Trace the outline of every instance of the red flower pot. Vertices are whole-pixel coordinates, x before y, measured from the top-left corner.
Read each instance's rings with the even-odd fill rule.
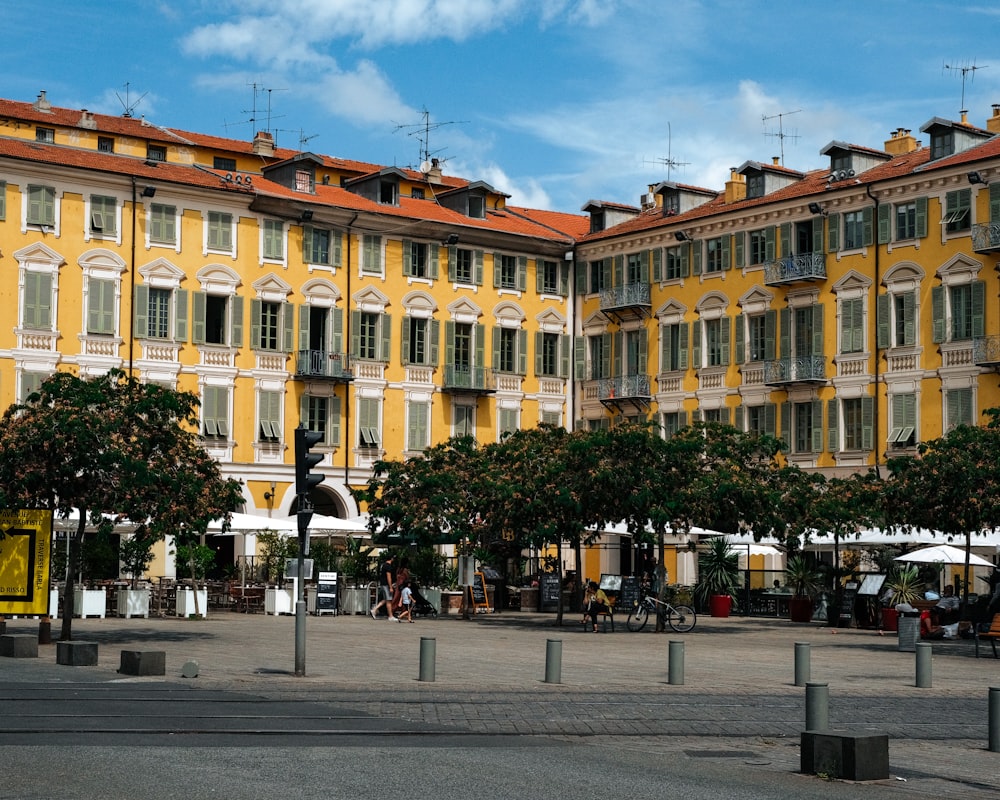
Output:
[[[710,616],[715,617],[729,617],[731,612],[732,604],[732,597],[729,595],[712,595],[709,599],[709,606]]]

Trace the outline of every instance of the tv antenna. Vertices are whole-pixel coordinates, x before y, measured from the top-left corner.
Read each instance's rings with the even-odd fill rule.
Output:
[[[654,158],[651,163],[660,164],[667,167],[667,177],[666,179],[669,183],[671,176],[671,169],[689,165],[690,162],[682,162],[675,160],[672,156],[672,135],[670,121],[667,122],[668,130],[668,154],[665,158],[661,157]]]
[[[794,111],[780,113],[770,116],[762,115],[762,124],[764,127],[764,135],[778,139],[780,144],[780,162],[783,167],[784,164],[784,139],[797,139],[800,137],[796,134],[789,134],[784,131],[783,122],[784,117],[794,114],[800,113],[802,109],[798,109]],[[778,119],[778,132],[767,131],[767,121]]]
[[[943,64],[943,69],[961,74],[962,84],[961,103],[960,112],[966,112],[965,95],[966,81],[969,75],[973,76],[969,79],[970,83],[974,80],[975,71],[987,68],[989,65],[977,65],[974,60],[971,65],[967,63],[960,65],[955,65]]]
[[[262,95],[266,95],[267,100],[265,109],[261,111],[265,116],[266,125],[261,130],[274,134],[271,125],[272,120],[281,118],[285,115],[273,115],[272,111],[271,96],[273,91],[287,91],[287,89],[280,89],[276,90],[265,87],[255,81],[248,85],[252,86],[253,96],[252,108],[250,110],[244,109],[242,113],[251,115],[247,119],[234,123],[225,123],[224,126],[228,129],[229,127],[249,124],[255,127],[258,120],[258,96]]]
[[[138,105],[148,92],[145,92],[133,101],[130,101],[129,92],[130,82],[124,83],[125,97],[124,101],[119,93],[116,92],[116,96],[123,107],[123,117],[130,118],[134,116],[134,112]]]
[[[422,169],[424,164],[430,165],[431,157],[440,151],[430,151],[430,131],[446,126],[457,124],[467,124],[467,121],[455,121],[431,122],[429,111],[424,107],[421,112],[423,122],[411,124],[396,124],[393,133],[406,129],[408,136],[415,136],[420,144],[419,162]]]
[[[299,151],[305,151],[305,146],[311,139],[316,138],[319,134],[306,135],[301,127],[299,130],[276,129],[276,132],[297,134],[298,137]]]

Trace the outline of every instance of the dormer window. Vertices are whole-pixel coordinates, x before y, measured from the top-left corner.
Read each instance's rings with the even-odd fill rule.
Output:
[[[931,160],[934,160],[954,154],[954,131],[950,129],[935,131],[931,136]]]
[[[747,199],[763,197],[765,193],[765,181],[763,173],[751,173],[747,175]]]
[[[481,219],[485,219],[485,197],[474,195],[470,195],[468,201],[468,215],[470,218]]]
[[[54,143],[55,133],[54,129],[45,127],[36,127],[36,141],[43,143]]]
[[[379,203],[389,205],[397,205],[397,195],[398,185],[395,181],[385,180],[381,180],[379,186]]]
[[[851,152],[837,152],[831,156],[831,171],[833,172],[846,171],[852,168]]]
[[[590,217],[590,232],[593,233],[604,230],[605,226],[605,216],[603,211],[592,211]]]

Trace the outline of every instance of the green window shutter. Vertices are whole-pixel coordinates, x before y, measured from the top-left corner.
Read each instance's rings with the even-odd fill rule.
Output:
[[[299,307],[299,326],[298,351],[305,351],[309,350],[310,338],[310,323],[312,306],[303,303]]]
[[[455,360],[455,343],[456,323],[452,320],[445,320],[445,362],[446,366],[454,366]]]
[[[559,267],[559,276],[560,280],[559,291],[560,296],[565,297],[569,297],[570,264],[564,262]]]
[[[403,238],[402,243],[402,272],[403,276],[411,276],[413,273],[413,258],[412,247],[413,243],[409,240]]]
[[[231,316],[231,339],[229,343],[231,347],[243,347],[244,313],[244,298],[239,296],[234,295],[230,299],[232,315]]]
[[[429,347],[427,365],[436,367],[439,362],[440,330],[440,321],[436,320],[429,320]]]
[[[485,325],[481,324],[474,325],[475,345],[475,359],[473,367],[485,367]]]
[[[731,243],[732,237],[729,235],[723,235],[721,238],[721,254],[722,270],[727,271],[732,269],[732,263],[731,254],[732,250]]]
[[[735,233],[735,264],[736,268],[741,269],[745,267],[745,243],[746,235],[744,232]]]
[[[862,209],[862,242],[863,246],[871,246],[874,242],[874,236],[873,211],[872,207],[866,207]]]
[[[820,356],[824,355],[824,326],[823,321],[824,307],[818,303],[812,306],[812,351],[811,355]]]
[[[874,446],[874,399],[871,397],[862,397],[861,402],[862,432],[861,441],[863,450],[871,450]]]
[[[135,336],[138,338],[144,338],[148,337],[148,317],[149,287],[143,284],[135,286],[134,295],[135,299],[134,312]]]
[[[778,228],[779,233],[780,255],[783,258],[792,255],[791,248],[791,223],[785,223],[781,224]]]
[[[535,365],[534,370],[536,376],[541,376],[543,373],[544,364],[543,363],[543,353],[544,333],[540,331],[535,331]]]
[[[329,398],[328,409],[327,432],[327,439],[326,444],[337,447],[341,442],[341,400],[339,396],[334,395]]]
[[[839,449],[838,410],[839,401],[836,399],[831,399],[827,401],[827,422],[828,444],[827,450],[831,453],[836,453]]]
[[[620,254],[613,257],[613,281],[611,285],[616,288],[622,286],[624,282],[624,255]]]
[[[813,453],[820,453],[823,449],[823,439],[822,435],[823,431],[822,414],[822,401],[817,399],[811,402],[812,410],[811,448]]]
[[[251,308],[250,347],[255,349],[261,347],[261,333],[262,301],[257,298],[251,298]]]
[[[678,326],[679,330],[678,363],[675,367],[679,370],[686,370],[688,367],[688,357],[689,333],[690,323],[682,322]]]
[[[985,281],[977,281],[972,284],[972,310],[971,308],[972,336],[975,338],[982,338],[985,334]]]
[[[448,246],[448,281],[452,283],[456,283],[457,263],[457,252],[458,248],[454,246]]]
[[[928,197],[921,197],[916,200],[915,226],[917,238],[925,238],[928,233]]]
[[[528,343],[528,331],[523,329],[519,329],[517,339],[517,369],[519,375],[524,376],[527,374]]]
[[[842,215],[834,214],[828,218],[827,239],[827,253],[836,253],[839,248],[839,226]]]
[[[27,271],[25,271],[25,299],[23,313],[23,324],[25,328],[40,329],[51,329],[51,304],[52,286],[51,275]]]
[[[878,232],[878,244],[885,244],[889,243],[891,238],[890,227],[892,207],[890,204],[883,204],[878,207],[878,220],[877,224]]]
[[[765,338],[764,347],[764,360],[773,361],[776,357],[775,349],[776,339],[776,331],[777,311],[772,309],[765,312],[764,317]]]
[[[312,243],[314,228],[310,225],[303,225],[302,230],[302,257],[304,262],[308,263],[312,263]]]
[[[541,294],[544,289],[544,274],[545,270],[544,265],[545,262],[540,258],[535,258],[535,265],[536,285],[535,289],[536,293]]]
[[[688,242],[680,248],[680,273],[682,278],[686,278],[690,276],[691,254],[693,249],[691,242]]]
[[[570,375],[570,337],[564,334],[559,336],[559,343],[560,355],[559,360],[560,378],[568,378]]]
[[[663,280],[663,248],[655,248],[650,251],[652,276],[652,280],[655,284]]]
[[[300,396],[299,405],[299,426],[309,428],[309,417],[310,395],[305,393]]]
[[[412,318],[408,316],[404,316],[402,320],[401,337],[401,364],[408,365],[411,363],[409,359],[409,350],[410,346]]]
[[[622,354],[622,348],[624,337],[620,330],[612,334],[613,340],[613,369],[612,373],[613,377],[621,377],[623,361]]]
[[[342,261],[343,235],[341,231],[333,229],[330,233],[330,247],[331,253],[330,255],[333,266],[340,266]]]
[[[189,291],[177,288],[174,292],[175,316],[175,328],[174,337],[176,342],[186,342],[187,338],[188,314],[188,299]]]
[[[765,230],[765,262],[773,262],[775,259],[776,230],[775,226],[768,226]]]
[[[989,221],[992,223],[1000,222],[1000,180],[989,184]]]
[[[789,358],[791,355],[791,343],[790,332],[791,313],[789,308],[784,308],[779,310],[779,325],[778,354],[780,358]]]
[[[282,338],[283,352],[291,354],[294,350],[294,304],[284,301],[281,305],[281,320],[283,328],[283,334]]]
[[[638,339],[637,356],[639,374],[648,374],[648,342],[646,336],[644,335]]]
[[[722,365],[728,366],[731,361],[731,341],[732,321],[727,317],[720,319],[720,337],[721,359]]]
[[[576,380],[586,380],[586,366],[587,338],[581,336],[574,341],[574,370]]]
[[[385,362],[391,361],[391,315],[383,313],[379,318],[380,349],[379,354],[379,360]]]
[[[331,313],[332,334],[330,346],[333,353],[339,354],[343,352],[344,348],[343,338],[344,332],[344,313],[342,309],[336,308],[332,308]]]
[[[765,434],[775,438],[777,434],[776,427],[776,416],[777,406],[773,403],[766,403],[764,407],[764,418]]]
[[[915,311],[916,301],[916,290],[904,293],[903,298],[904,327],[903,329],[904,341],[902,344],[909,346],[916,344],[916,315]]]
[[[88,283],[88,333],[103,334],[114,334],[114,282],[109,280],[91,279]]]
[[[744,408],[741,404],[734,409],[734,426],[738,431],[744,432]]]
[[[700,369],[702,366],[701,351],[701,343],[703,322],[700,318],[693,323],[692,340],[692,360],[694,369]]]
[[[358,310],[351,310],[350,315],[350,355],[355,358],[360,357],[361,347],[361,328],[362,312]]]
[[[432,280],[437,280],[439,276],[439,246],[431,243],[428,247],[428,277]]]
[[[527,291],[527,268],[528,260],[526,256],[517,256],[517,289],[522,292]]]
[[[696,241],[691,243],[691,271],[692,275],[701,275],[702,253],[702,241]]]
[[[492,326],[492,365],[494,369],[498,369],[500,364],[501,356],[501,344],[502,328],[499,326]],[[406,330],[406,326],[404,323],[404,333]]]
[[[493,284],[494,288],[500,288],[502,279],[501,274],[501,254],[497,252],[493,252]]]
[[[823,252],[823,223],[824,219],[822,216],[814,217],[812,224],[813,228],[813,252],[818,254]]]
[[[890,336],[891,326],[890,316],[891,310],[891,295],[885,294],[879,294],[876,299],[876,311],[877,317],[876,332],[876,341],[878,349],[885,349],[891,346]]]
[[[932,289],[932,342],[939,343],[946,341],[945,332],[945,290],[943,286],[934,286]]]
[[[607,376],[611,375],[612,367],[612,352],[613,346],[611,334],[602,334],[602,355],[601,372],[602,376]]]
[[[192,298],[192,342],[195,344],[204,344],[206,337],[206,304],[207,296],[204,292],[194,291]]]
[[[474,252],[474,266],[475,284],[480,286],[483,285],[483,271],[484,253],[481,249]]]
[[[735,333],[736,363],[741,364],[745,363],[745,353],[746,349],[745,332],[746,328],[745,315],[741,313],[735,317]]]
[[[587,262],[577,261],[575,264],[574,276],[575,290],[576,295],[584,295],[588,293],[588,279]]]
[[[863,310],[863,300],[858,297],[844,302],[842,321],[846,326],[843,336],[845,351],[850,352],[861,352],[863,348],[864,329]]]

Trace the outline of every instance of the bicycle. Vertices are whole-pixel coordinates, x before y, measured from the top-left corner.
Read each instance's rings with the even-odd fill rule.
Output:
[[[636,632],[642,630],[651,614],[657,614],[674,632],[685,633],[693,629],[697,620],[695,611],[691,607],[684,605],[675,606],[669,603],[662,602],[652,595],[645,595],[631,610],[625,624],[629,631]]]

